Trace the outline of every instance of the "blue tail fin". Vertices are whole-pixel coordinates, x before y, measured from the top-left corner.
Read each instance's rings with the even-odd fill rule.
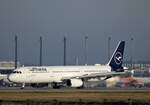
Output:
[[[123,71],[122,63],[123,59],[124,48],[125,46],[125,41],[120,41],[118,45],[111,58],[108,63],[109,67],[110,65],[112,69],[112,71],[120,72]]]

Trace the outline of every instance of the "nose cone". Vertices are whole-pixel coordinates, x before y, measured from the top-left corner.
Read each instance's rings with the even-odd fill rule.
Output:
[[[12,74],[8,75],[8,79],[10,82],[14,82],[15,80],[14,76],[15,75]]]

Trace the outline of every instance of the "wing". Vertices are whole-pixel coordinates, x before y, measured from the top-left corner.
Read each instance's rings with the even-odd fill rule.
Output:
[[[78,77],[82,79],[87,78],[87,79],[90,78],[105,77],[110,77],[124,75],[126,73],[124,72],[110,72],[106,73],[94,73],[89,75],[85,75]]]
[[[76,78],[81,79],[88,79],[102,77],[107,77],[105,78],[109,77],[120,76],[127,74],[127,72],[108,72],[106,73],[95,73],[89,74],[85,74],[81,76],[68,77],[64,78],[63,79],[63,80]]]

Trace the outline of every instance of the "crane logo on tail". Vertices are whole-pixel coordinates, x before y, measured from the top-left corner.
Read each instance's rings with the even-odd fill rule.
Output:
[[[116,52],[115,56],[114,57],[115,62],[118,66],[119,65],[122,63],[122,58],[123,58],[121,53],[120,52]]]

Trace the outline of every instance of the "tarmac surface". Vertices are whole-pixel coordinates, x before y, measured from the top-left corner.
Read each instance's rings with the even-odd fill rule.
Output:
[[[70,88],[62,88],[58,89],[46,88],[36,88],[26,87],[23,89],[22,89],[19,87],[0,87],[0,92],[57,92],[55,93],[60,92],[150,92],[150,88],[86,88],[82,89]]]

